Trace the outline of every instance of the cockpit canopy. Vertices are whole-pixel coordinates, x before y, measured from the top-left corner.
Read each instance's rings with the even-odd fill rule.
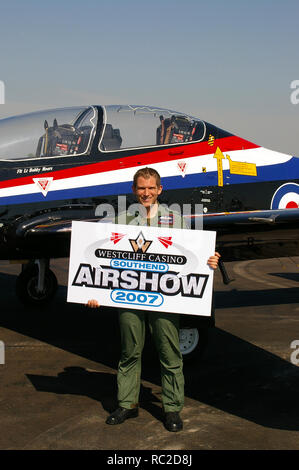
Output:
[[[51,157],[69,155],[78,155],[86,153],[89,149],[96,125],[97,121],[97,113],[94,107],[91,106],[87,107],[78,107],[58,109],[36,112],[4,119],[0,120],[0,159],[11,160],[15,160],[32,159],[42,157]]]
[[[93,139],[96,134],[96,128],[99,124],[99,137],[98,148],[100,152],[112,152],[138,148],[145,148],[157,146],[185,144],[205,139],[207,128],[205,122],[187,115],[170,110],[146,106],[128,105],[111,105],[109,106],[90,106],[55,109],[31,113],[0,120],[0,160],[24,160],[73,155],[83,155],[89,153]],[[98,124],[98,110],[101,110],[100,116]]]
[[[123,105],[119,106],[113,105],[104,107],[104,119],[105,127],[103,136],[100,142],[100,151],[107,151],[121,150],[133,148],[147,147],[185,143],[193,141],[199,141],[204,139],[206,130],[204,122],[186,115],[169,110],[156,108],[145,106]]]

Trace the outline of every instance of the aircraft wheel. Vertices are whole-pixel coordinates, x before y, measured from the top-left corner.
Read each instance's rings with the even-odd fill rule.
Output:
[[[44,305],[49,302],[54,298],[57,288],[57,280],[55,275],[48,267],[45,271],[44,288],[42,292],[39,292],[37,288],[38,284],[38,270],[37,266],[33,266],[28,268],[21,272],[17,279],[16,286],[16,292],[17,296],[22,303],[27,306],[36,307]]]
[[[191,362],[195,360],[199,360],[202,356],[205,350],[208,343],[208,328],[190,328],[185,327],[180,329],[179,339],[180,341],[180,349],[183,356],[184,362]]]

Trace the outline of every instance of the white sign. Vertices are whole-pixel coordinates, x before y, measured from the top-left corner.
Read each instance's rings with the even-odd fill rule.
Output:
[[[207,231],[113,224],[73,221],[72,229],[67,302],[86,304],[90,299],[96,299],[100,305],[152,311],[159,310],[165,312],[210,316],[213,284],[213,270],[207,264],[208,258],[215,253],[216,232]]]

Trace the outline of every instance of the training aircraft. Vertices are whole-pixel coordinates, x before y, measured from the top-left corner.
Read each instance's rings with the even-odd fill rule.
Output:
[[[89,106],[55,109],[0,119],[0,259],[16,260],[22,262],[22,269],[17,281],[17,294],[24,303],[40,305],[54,296],[57,285],[55,275],[49,268],[50,258],[68,257],[72,220],[99,220],[98,206],[109,203],[116,207],[119,195],[127,195],[128,204],[134,202],[131,189],[133,176],[139,167],[149,166],[155,168],[162,177],[163,191],[160,202],[168,204],[190,204],[203,210],[187,215],[188,222],[192,228],[200,218],[204,229],[217,230],[217,249],[225,261],[299,255],[298,225],[299,215],[299,158],[267,149],[219,128],[203,120],[179,112],[149,106],[129,105]],[[221,264],[224,282],[230,282]],[[185,342],[190,344],[190,331]]]

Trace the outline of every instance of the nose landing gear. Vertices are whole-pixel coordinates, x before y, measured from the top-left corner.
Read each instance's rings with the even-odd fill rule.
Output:
[[[16,292],[17,296],[22,303],[27,306],[36,307],[42,306],[50,302],[54,298],[57,288],[57,280],[55,274],[49,269],[49,260],[43,259],[30,262],[23,266],[22,271],[17,279],[16,286]]]

